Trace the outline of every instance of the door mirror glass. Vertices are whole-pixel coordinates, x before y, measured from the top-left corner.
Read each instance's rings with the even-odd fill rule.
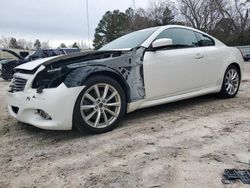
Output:
[[[155,40],[152,44],[152,47],[155,48],[165,47],[173,45],[173,43],[172,39],[168,38],[163,38]]]

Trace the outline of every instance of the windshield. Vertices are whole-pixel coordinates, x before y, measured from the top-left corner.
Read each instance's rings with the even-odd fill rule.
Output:
[[[100,50],[115,50],[119,49],[119,50],[123,49],[125,50],[129,50],[133,48],[138,47],[151,35],[159,28],[157,27],[153,27],[155,28],[152,28],[141,30],[128,34],[117,39],[111,42],[99,49]]]

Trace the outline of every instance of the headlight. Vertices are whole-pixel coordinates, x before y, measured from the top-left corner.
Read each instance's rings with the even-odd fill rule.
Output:
[[[47,69],[44,70],[38,73],[32,84],[32,88],[36,89],[43,88],[41,89],[48,88],[55,88],[59,86],[65,79],[67,74],[69,73],[69,69],[58,68],[58,69],[47,70]]]

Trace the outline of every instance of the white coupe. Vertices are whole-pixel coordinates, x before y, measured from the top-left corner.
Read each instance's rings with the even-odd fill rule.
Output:
[[[220,97],[231,98],[236,96],[241,82],[243,67],[243,58],[241,53],[237,48],[229,47],[213,37],[198,30],[182,26],[172,25],[158,27],[150,28],[134,32],[116,39],[97,51],[87,52],[42,59],[23,64],[15,68],[15,74],[9,88],[8,95],[8,109],[10,114],[19,121],[44,129],[55,130],[69,130],[75,127],[80,130],[95,133],[101,133],[113,130],[125,114],[144,108],[212,93],[217,93]]]

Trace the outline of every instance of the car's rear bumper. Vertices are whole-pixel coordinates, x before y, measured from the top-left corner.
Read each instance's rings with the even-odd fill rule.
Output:
[[[16,119],[21,122],[29,124],[42,129],[53,130],[71,130],[73,124],[72,122],[74,106],[77,98],[79,94],[85,86],[70,88],[68,88],[62,83],[59,87],[51,89],[44,89],[42,93],[38,94],[35,89],[28,89],[22,92],[18,92],[14,93],[8,92],[7,96],[8,106],[9,113]],[[45,118],[37,111],[42,111],[49,115],[52,118]]]

